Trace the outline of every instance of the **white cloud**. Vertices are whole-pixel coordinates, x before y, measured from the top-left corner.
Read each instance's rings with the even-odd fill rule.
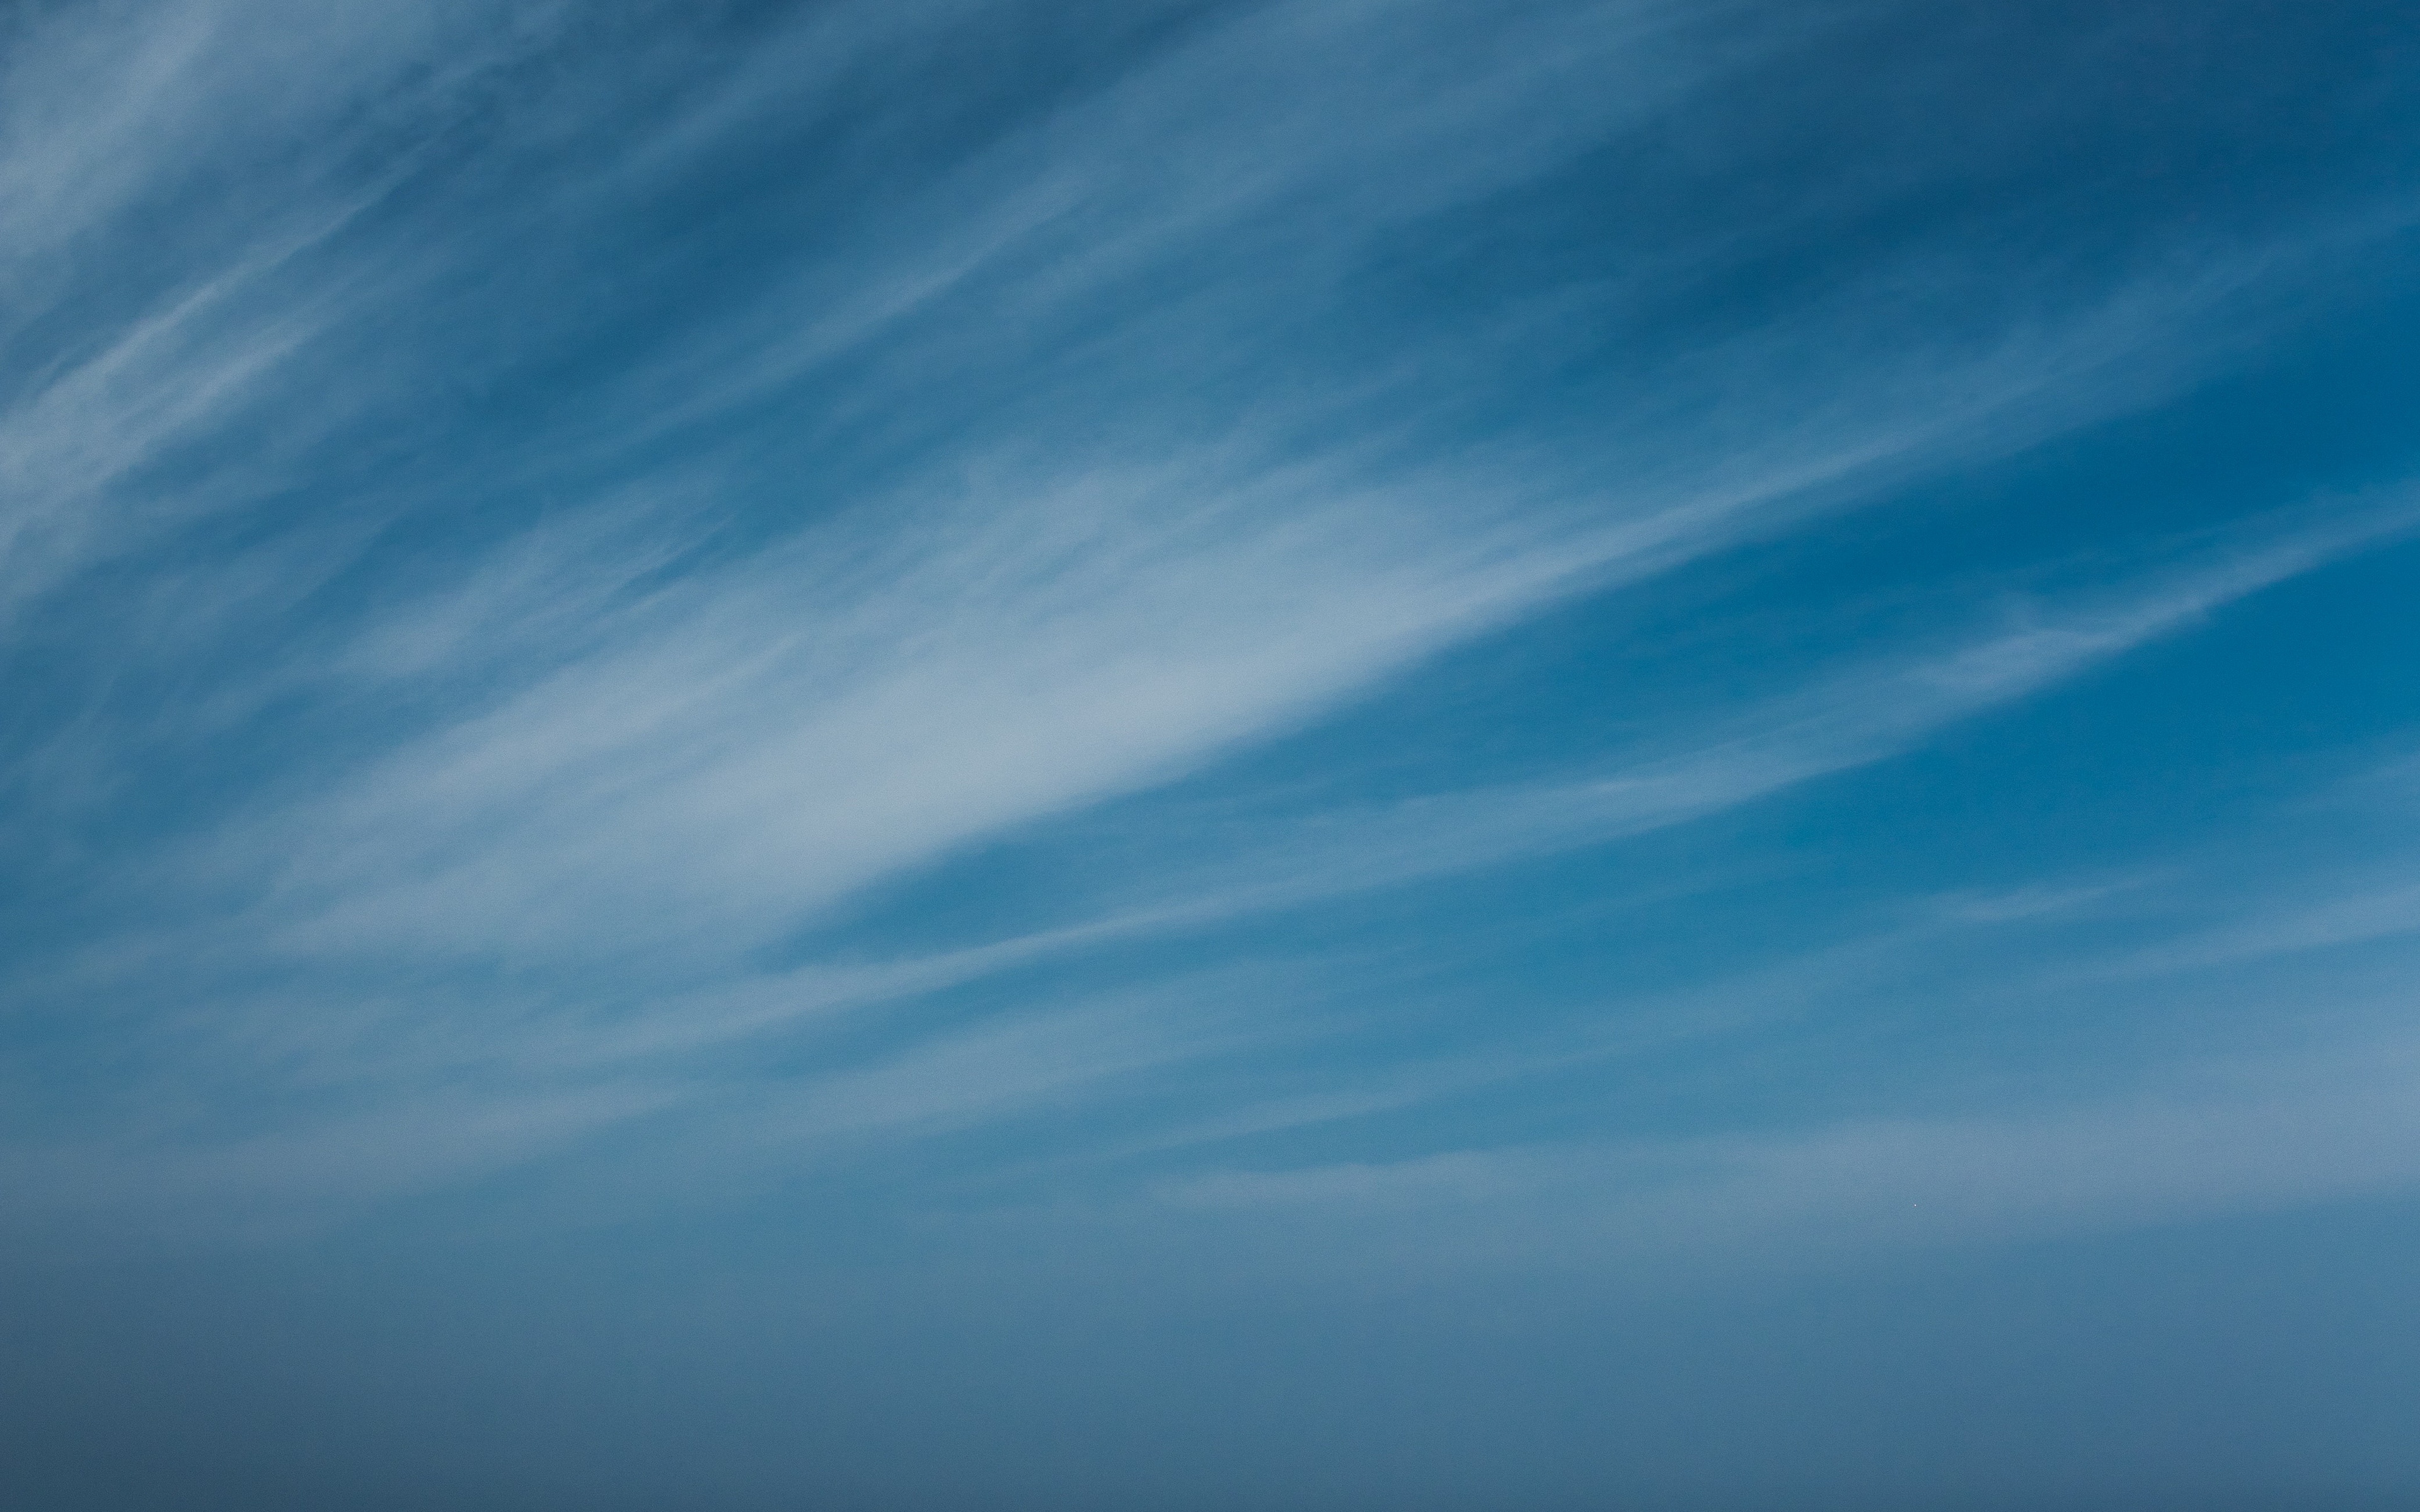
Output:
[[[1364,1263],[1374,1246],[1404,1265],[1633,1263],[1661,1258],[1791,1267],[1888,1248],[2140,1227],[2229,1212],[2280,1208],[2420,1187],[2420,1058],[2408,1042],[2391,1041],[2306,1056],[2286,1065],[2172,1067],[2157,1085],[2104,1101],[1954,1119],[1855,1121],[1752,1134],[1450,1151],[1402,1161],[1211,1172],[1162,1181],[1154,1199],[1171,1208],[1281,1215],[1312,1263]],[[1396,1248],[1405,1221],[1422,1236],[1418,1251]],[[1337,1229],[1313,1244],[1310,1230]]]
[[[1191,771],[1381,687],[1434,654],[1576,593],[1604,590],[1870,499],[1896,483],[2137,407],[2188,380],[2216,316],[2305,248],[2224,249],[2105,285],[2018,287],[1997,329],[1947,333],[1875,316],[1928,267],[1925,250],[1746,332],[1624,355],[1633,392],[1579,436],[1497,432],[1437,445],[1467,405],[1454,353],[1533,336],[1553,312],[1494,311],[1481,333],[1417,332],[1357,367],[1271,340],[1391,235],[1549,172],[1811,24],[1659,4],[1531,8],[1445,49],[1466,8],[1406,3],[1249,9],[864,206],[842,204],[787,262],[561,395],[561,410],[411,474],[397,498],[315,497],[310,521],[145,574],[216,609],[93,626],[72,619],[80,576],[316,479],[278,471],[320,444],[409,421],[423,382],[471,383],[501,363],[475,339],[424,353],[386,339],[447,276],[507,262],[532,225],[615,225],[835,78],[907,60],[966,10],[827,8],[612,154],[550,177],[509,212],[378,238],[362,227],[434,140],[505,155],[608,126],[620,76],[485,119],[480,89],[552,39],[558,8],[151,6],[30,34],[0,89],[0,286],[54,314],[86,297],[100,312],[0,396],[0,608],[55,607],[95,658],[172,692],[113,723],[98,691],[7,777],[30,810],[112,788],[111,764],[164,766],[283,700],[319,706],[323,748],[263,738],[200,839],[126,843],[85,879],[128,923],[76,963],[16,967],[22,995],[175,1024],[228,1086],[397,1085],[399,1119],[464,1119],[426,1085],[468,1068],[526,1076],[531,1108],[553,1107],[563,1066],[628,1063],[1144,934],[1674,825],[1906,749],[1947,722],[2055,685],[2358,543],[2378,519],[2328,523],[2096,604],[2055,606],[1947,654],[1910,654],[1575,779],[1456,794],[1241,836],[1229,855],[1188,836],[1116,914],[921,960],[752,977],[748,954],[910,869]],[[970,1119],[1165,1064],[1192,1041],[1138,1019],[1035,1014],[822,1083],[824,1131]],[[74,270],[206,167],[247,187],[154,277]],[[293,614],[296,583],[334,581],[382,524],[424,517],[463,538],[319,620]],[[367,1145],[334,1127],[221,1163],[316,1190]],[[902,440],[908,460],[828,481],[783,440],[858,428]],[[527,321],[535,363],[592,317],[578,293],[554,311],[437,306],[431,324]],[[1609,332],[1732,225],[1590,291]],[[479,501],[560,500],[536,529],[468,528]],[[170,486],[144,473],[202,441],[245,454]],[[1383,1091],[1282,1099],[1235,1118],[1386,1103]],[[781,411],[737,443],[695,439],[750,404]],[[745,548],[717,528],[743,515],[766,528]],[[207,1152],[163,1167],[219,1181]],[[389,1189],[365,1152],[361,1191]]]

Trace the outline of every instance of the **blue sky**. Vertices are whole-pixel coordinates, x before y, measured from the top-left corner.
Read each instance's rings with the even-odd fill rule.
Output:
[[[2390,4],[1190,3],[112,3],[22,6],[0,18],[0,1387],[33,1507],[2388,1507],[2419,1500],[2420,1233],[2420,599],[2417,28]]]

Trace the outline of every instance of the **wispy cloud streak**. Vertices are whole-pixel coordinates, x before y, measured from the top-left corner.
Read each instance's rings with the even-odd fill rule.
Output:
[[[1931,231],[1883,238],[1851,273],[1775,283],[1771,308],[1703,289],[1806,224],[1873,219],[1956,165],[1925,147],[1652,238],[1615,226],[1585,278],[1492,274],[1556,249],[1494,246],[1476,229],[1566,175],[1678,195],[1695,183],[1645,143],[1740,80],[1870,17],[1642,3],[1527,5],[1481,20],[1440,3],[1155,10],[965,117],[910,108],[936,60],[1022,23],[977,3],[584,19],[570,8],[449,3],[374,15],[182,0],[15,23],[1,110],[0,612],[19,708],[0,727],[0,825],[44,912],[0,981],[69,1066],[105,1038],[129,1072],[63,1121],[123,1134],[27,1138],[109,1186],[160,1150],[163,1182],[334,1189],[349,1155],[429,1121],[491,1130],[443,1160],[362,1165],[365,1196],[481,1170],[552,1141],[718,1097],[717,1048],[1231,922],[1668,828],[1888,759],[2403,528],[2408,512],[2352,510],[2086,598],[2041,603],[1963,642],[1910,644],[1768,702],[1533,781],[1163,836],[1165,855],[1111,865],[1042,926],[921,952],[843,948],[787,970],[765,963],[900,880],[1173,782],[1387,689],[1442,653],[1589,594],[1610,594],[2180,393],[2263,297],[2311,275],[2335,230],[2222,238],[2166,226],[2088,275]],[[1031,1000],[813,1063],[758,1122],[800,1141],[977,1125],[1282,1038],[1264,1024],[1176,1022],[1147,992],[1118,1007]],[[1268,1106],[1384,1107],[1395,1092],[1309,1088],[1175,1121],[1241,1127]],[[1494,294],[1414,307],[1402,281],[1495,278]],[[1423,238],[1454,253],[1405,273],[1398,249]]]

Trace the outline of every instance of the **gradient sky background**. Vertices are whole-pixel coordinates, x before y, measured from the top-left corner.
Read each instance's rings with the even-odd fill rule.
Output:
[[[2420,12],[2369,0],[1404,0],[575,4],[535,0],[30,0],[0,9],[0,1492],[9,1508],[1203,1512],[2420,1507]]]

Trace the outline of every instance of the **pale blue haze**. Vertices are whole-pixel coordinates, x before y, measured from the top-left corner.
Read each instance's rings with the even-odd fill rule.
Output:
[[[0,1504],[12,1509],[1897,1509],[2420,1508],[2420,12],[2374,0],[1714,0],[625,4],[532,0],[35,0],[0,8]]]

